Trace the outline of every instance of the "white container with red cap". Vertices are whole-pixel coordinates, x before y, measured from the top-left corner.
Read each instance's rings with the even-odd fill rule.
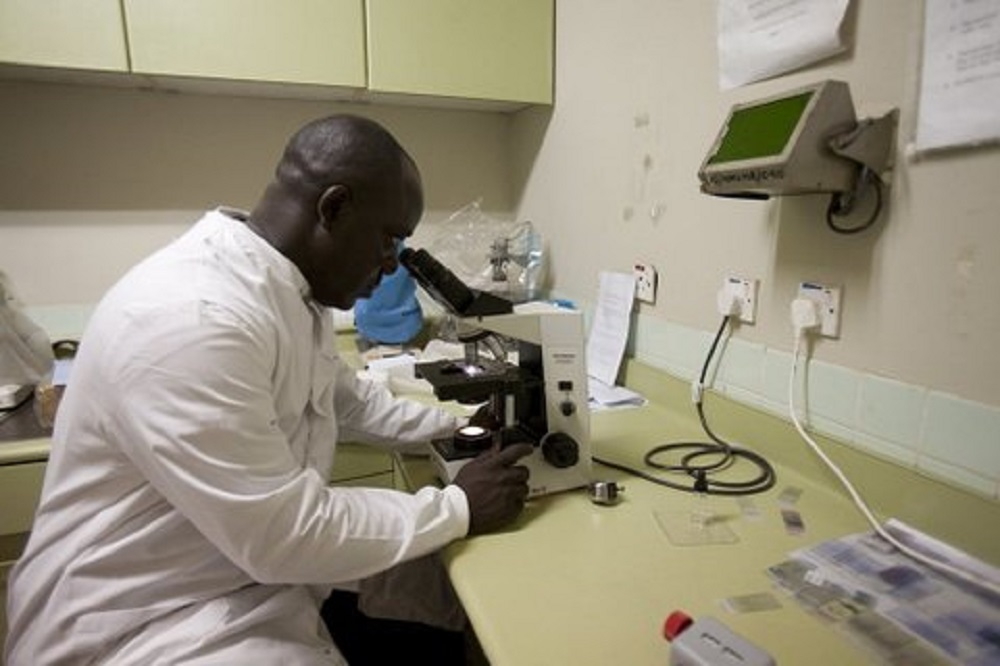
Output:
[[[773,657],[714,618],[706,616],[695,621],[683,611],[675,611],[666,618],[663,629],[664,637],[671,643],[670,666],[775,666],[776,662]]]

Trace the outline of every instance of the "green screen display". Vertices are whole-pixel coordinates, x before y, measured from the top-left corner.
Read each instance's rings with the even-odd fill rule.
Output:
[[[802,94],[736,110],[731,115],[726,133],[716,153],[707,162],[713,164],[780,155],[799,122],[803,112],[814,93],[810,91]]]

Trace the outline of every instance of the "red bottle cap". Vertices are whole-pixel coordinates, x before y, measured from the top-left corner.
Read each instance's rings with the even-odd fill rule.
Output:
[[[673,612],[666,618],[663,628],[663,635],[669,641],[673,640],[693,623],[692,618],[682,611],[677,610]]]

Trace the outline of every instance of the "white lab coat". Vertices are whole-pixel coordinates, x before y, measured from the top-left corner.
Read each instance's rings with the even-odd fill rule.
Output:
[[[389,490],[328,487],[337,437],[394,445],[422,443],[451,431],[458,423],[443,411],[394,399],[384,390],[361,380],[335,355],[330,315],[308,298],[308,286],[295,266],[225,210],[208,212],[188,233],[132,270],[106,295],[87,327],[59,413],[43,493],[30,541],[9,579],[7,664],[343,664],[317,614],[331,583],[356,580],[432,551],[467,533],[469,516],[466,497],[459,487],[425,488],[413,495]]]

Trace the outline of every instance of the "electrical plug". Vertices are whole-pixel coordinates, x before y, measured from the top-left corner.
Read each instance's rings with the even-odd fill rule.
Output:
[[[741,301],[738,295],[725,286],[717,291],[716,299],[718,313],[724,316],[739,318],[741,311]]]
[[[808,332],[818,330],[821,324],[820,314],[816,302],[807,298],[796,298],[791,305],[791,321],[796,333],[796,337],[802,337]]]

